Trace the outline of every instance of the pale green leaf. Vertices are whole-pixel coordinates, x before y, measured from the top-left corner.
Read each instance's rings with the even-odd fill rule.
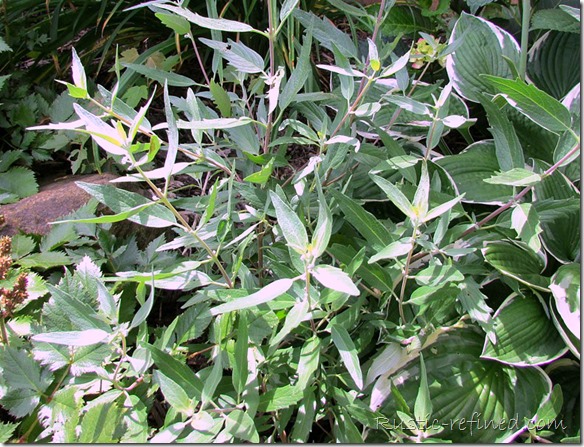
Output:
[[[153,381],[159,385],[166,402],[174,409],[188,416],[193,412],[191,401],[182,387],[177,383],[159,371],[158,370],[153,372]]]
[[[176,33],[183,35],[187,34],[191,31],[189,23],[184,17],[179,16],[175,14],[170,14],[157,12],[155,15],[164,25],[171,29]]]
[[[331,333],[333,341],[338,350],[343,362],[355,384],[360,391],[363,387],[363,377],[358,355],[354,343],[346,329],[342,326],[334,323],[331,327]]]
[[[259,291],[245,297],[239,298],[233,300],[215,307],[210,310],[211,316],[219,315],[228,312],[254,307],[272,300],[282,295],[287,291],[288,291],[294,282],[294,279],[283,278],[273,282],[259,290]]]
[[[324,286],[330,289],[356,296],[360,294],[359,290],[348,275],[339,268],[327,265],[318,265],[312,271],[312,273],[317,280]]]
[[[247,117],[241,117],[239,118],[228,118],[206,119],[189,121],[179,120],[177,126],[182,129],[200,130],[229,129],[246,125],[251,123],[253,120]]]
[[[535,252],[539,252],[541,249],[541,242],[539,236],[542,231],[538,215],[534,207],[528,203],[522,203],[514,207],[511,218],[511,226],[517,233],[522,241],[523,241]]]
[[[569,110],[557,100],[535,86],[527,84],[523,81],[519,79],[515,80],[511,80],[493,76],[484,75],[483,78],[497,89],[510,105],[540,126],[552,132],[559,133],[570,129],[572,120]]]
[[[412,205],[407,198],[399,189],[399,188],[384,178],[376,175],[371,175],[371,177],[376,184],[384,191],[387,196],[398,209],[408,217],[413,220],[417,220],[418,216],[414,209]]]
[[[208,18],[192,12],[185,7],[174,6],[167,4],[156,4],[156,7],[162,9],[170,11],[184,18],[198,26],[213,30],[231,32],[245,32],[256,31],[253,27],[241,22],[231,20],[216,18]]]
[[[295,404],[302,399],[304,390],[296,386],[286,385],[285,386],[273,389],[260,395],[260,401],[258,411],[270,412],[287,408]]]
[[[178,87],[187,87],[195,85],[195,81],[185,76],[170,72],[171,71],[148,67],[144,65],[129,63],[122,63],[122,65],[128,69],[136,72],[148,78],[158,82],[163,86],[166,82],[169,86]]]
[[[82,331],[71,331],[51,332],[38,334],[33,336],[32,339],[37,342],[43,342],[61,345],[74,346],[78,347],[81,346],[87,346],[104,342],[109,337],[110,333],[100,329],[89,329]]]
[[[369,259],[368,263],[371,264],[381,260],[388,259],[396,259],[401,256],[405,255],[410,252],[413,246],[413,241],[409,238],[404,238],[397,241],[391,243]]]
[[[278,223],[289,246],[297,252],[302,254],[307,250],[308,244],[308,238],[305,227],[294,211],[277,194],[270,190],[270,197],[275,208]]]
[[[91,406],[84,415],[81,422],[80,427],[79,443],[113,443],[117,441],[124,430],[122,426],[122,409],[114,402],[104,402]]]
[[[225,430],[235,438],[252,443],[259,443],[259,437],[254,421],[247,412],[240,410],[236,410],[229,413],[225,422]]]
[[[432,403],[428,384],[428,380],[423,355],[420,353],[420,383],[418,392],[414,406],[414,415],[418,423],[424,425],[430,420],[432,413]]]
[[[300,352],[300,356],[297,369],[298,377],[296,384],[300,389],[304,389],[309,385],[310,385],[316,371],[318,370],[319,366],[321,343],[321,339],[315,336],[313,336],[304,343]]]
[[[99,201],[110,208],[115,213],[126,212],[142,205],[151,204],[152,201],[138,194],[127,191],[108,185],[102,185],[80,182],[75,182],[79,187],[94,197]],[[176,224],[176,220],[171,211],[159,203],[156,203],[146,208],[136,215],[129,216],[128,220],[146,226],[159,228],[168,227]]]
[[[304,39],[302,48],[295,67],[290,77],[285,83],[279,98],[279,106],[282,111],[289,106],[291,102],[295,100],[298,93],[305,85],[308,78],[312,70],[310,57],[312,45],[312,33],[310,29]]]

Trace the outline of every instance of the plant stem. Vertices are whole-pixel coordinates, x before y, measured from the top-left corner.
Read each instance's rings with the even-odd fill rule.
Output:
[[[202,73],[208,86],[210,85],[210,80],[207,74],[199,52],[195,41],[191,33],[189,33],[188,36],[190,39],[193,46],[194,51],[199,65]]]
[[[269,71],[269,76],[271,80],[275,75],[275,48],[276,30],[274,20],[274,4],[273,0],[266,0],[268,4],[268,14],[269,28],[268,33],[270,66]],[[267,124],[263,144],[263,153],[267,154],[270,141],[273,122],[273,112],[268,112]]]
[[[197,241],[207,252],[212,260],[220,271],[227,284],[227,288],[233,288],[233,284],[229,276],[219,260],[216,254],[196,232],[170,202],[164,194],[160,190],[146,175],[138,165],[136,168],[142,177],[164,205],[170,210],[180,223]],[[132,154],[129,154],[134,164],[136,163]]]
[[[398,303],[399,312],[402,324],[406,324],[405,314],[403,308],[403,302],[405,294],[405,290],[407,283],[410,268],[410,264],[412,260],[413,253],[416,246],[415,241],[418,231],[418,225],[415,223],[412,235],[412,246],[407,255],[406,262],[404,267],[404,271],[402,279],[400,293]]]
[[[7,333],[5,319],[2,317],[0,317],[0,321],[1,337],[2,344],[8,345],[8,335]]]
[[[526,75],[526,71],[528,51],[529,28],[530,24],[531,12],[531,0],[522,0],[522,17],[521,40],[521,49],[520,60],[519,73],[522,80],[525,80]]]

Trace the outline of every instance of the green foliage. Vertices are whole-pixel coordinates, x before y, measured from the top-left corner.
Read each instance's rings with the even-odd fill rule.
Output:
[[[442,442],[569,441],[580,435],[579,415],[574,398],[580,359],[579,131],[579,93],[570,69],[552,78],[544,42],[518,46],[511,33],[479,13],[498,6],[487,2],[468,2],[474,15],[449,10],[448,2],[423,2],[411,9],[388,2],[384,10],[331,0],[325,9],[345,25],[316,14],[324,6],[296,0],[267,1],[265,17],[254,23],[256,2],[228,3],[220,15],[217,1],[190,7],[167,1],[141,4],[129,11],[146,11],[174,34],[186,34],[202,72],[177,74],[168,67],[148,65],[144,57],[126,54],[114,63],[115,82],[93,88],[86,62],[73,50],[71,84],[65,81],[76,117],[30,128],[82,135],[126,175],[111,185],[77,184],[94,198],[84,209],[62,219],[40,243],[23,234],[13,239],[13,260],[22,267],[38,269],[74,265],[52,275],[33,301],[2,317],[0,404],[16,419],[14,425],[0,427],[0,439],[34,442]],[[136,110],[119,93],[140,75],[147,79],[144,105]],[[159,232],[139,247],[134,234],[123,237],[107,230],[130,223]],[[533,129],[551,145],[531,152],[525,134]],[[424,43],[409,52],[398,34],[420,33]],[[141,183],[150,191],[144,195],[119,188],[117,182]],[[524,80],[516,66],[526,60],[535,78]],[[192,185],[187,189],[174,188],[176,180],[187,177]],[[455,23],[446,29],[443,13],[448,11]],[[96,213],[96,200],[114,214]],[[450,34],[445,43],[426,33]],[[533,22],[546,27],[545,13]],[[565,21],[574,15],[561,9]]]

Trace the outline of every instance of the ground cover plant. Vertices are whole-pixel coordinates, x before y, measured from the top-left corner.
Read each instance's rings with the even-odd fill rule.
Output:
[[[94,198],[85,207],[56,223],[46,237],[22,234],[0,240],[0,404],[6,413],[0,428],[1,441],[42,442],[531,442],[580,442],[580,160],[579,9],[568,4],[469,2],[381,2],[365,7],[360,2],[246,1],[237,4],[209,1],[193,10],[188,3],[162,0],[133,5],[125,12],[146,11],[174,34],[181,50],[188,41],[191,72],[129,60],[120,50],[111,61],[113,82],[95,85],[74,47],[70,78],[62,81],[71,99],[71,117],[27,129],[56,137],[79,135],[123,175],[109,185],[77,184]],[[19,169],[16,157],[1,170]],[[138,239],[138,227],[150,229]],[[142,94],[127,95],[137,85]]]

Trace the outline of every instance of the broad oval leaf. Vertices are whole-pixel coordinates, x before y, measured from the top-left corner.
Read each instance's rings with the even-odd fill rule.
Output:
[[[513,75],[504,57],[508,58],[519,66],[519,46],[512,36],[489,21],[463,12],[461,16],[456,23],[450,38],[449,44],[454,43],[457,39],[461,39],[461,43],[452,54],[448,56],[446,63],[447,72],[450,79],[458,93],[465,98],[474,102],[480,102],[480,93],[495,93],[494,87],[478,75],[487,74],[508,78]]]
[[[542,260],[532,251],[507,242],[494,242],[488,244],[486,248],[482,249],[484,259],[497,270],[503,274],[511,277],[522,283],[541,291],[548,292],[549,278],[542,276],[541,273],[544,267]]]
[[[514,366],[529,366],[546,364],[562,356],[567,350],[566,345],[556,330],[545,305],[539,299],[532,295],[521,296],[514,293],[504,301],[493,317],[493,328],[496,338],[495,344],[487,337],[481,356]]]
[[[358,296],[360,294],[359,290],[348,275],[339,268],[327,265],[318,265],[312,271],[312,273],[319,282],[326,287],[343,293],[347,293],[354,296]]]
[[[465,194],[461,202],[501,205],[510,200],[513,195],[513,188],[505,185],[488,185],[483,181],[489,178],[499,171],[499,165],[493,140],[487,140],[475,143],[469,146],[465,151],[455,155],[449,155],[434,161],[437,165],[443,168],[456,185],[459,194]]]

